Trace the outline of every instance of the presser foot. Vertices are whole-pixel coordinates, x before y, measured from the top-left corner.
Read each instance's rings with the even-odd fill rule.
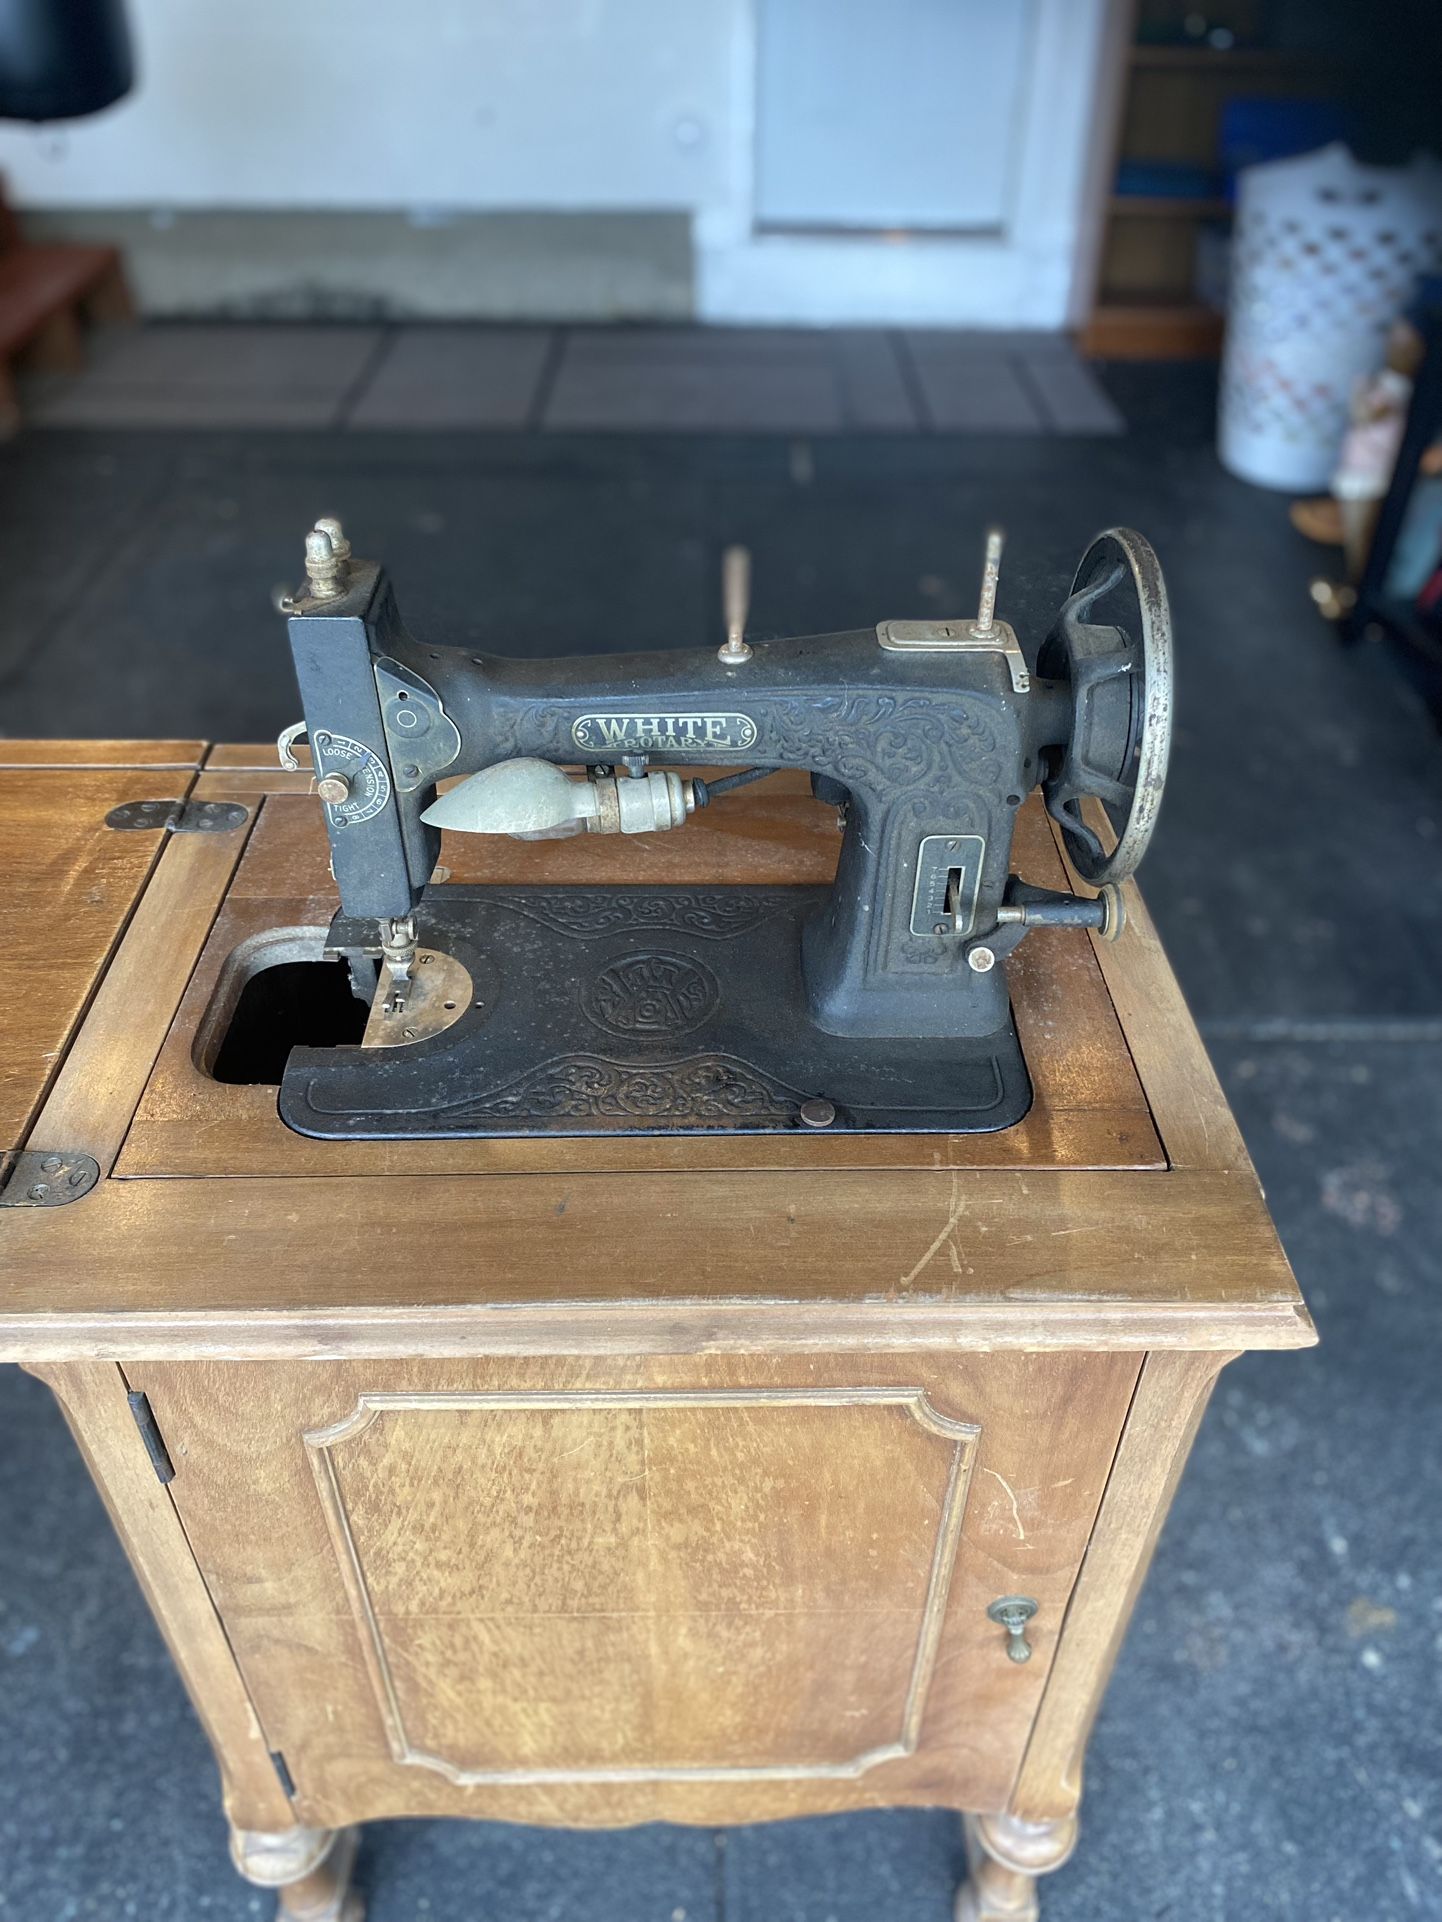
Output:
[[[448,886],[425,897],[418,912],[420,941],[405,1009],[388,1012],[385,970],[362,1047],[296,1048],[286,1064],[279,1113],[292,1129],[323,1138],[437,1138],[544,1135],[732,1134],[822,1130],[839,1133],[988,1133],[1015,1124],[1031,1104],[1031,1086],[1013,1025],[978,1036],[876,1038],[826,1033],[813,1022],[801,972],[802,926],[829,898],[822,888],[525,888]],[[354,945],[356,926],[337,920],[327,945],[336,952]]]

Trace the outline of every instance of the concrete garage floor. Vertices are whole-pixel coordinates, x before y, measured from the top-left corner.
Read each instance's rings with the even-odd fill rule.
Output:
[[[0,452],[0,525],[8,537],[0,618],[0,721],[8,734],[169,734],[262,739],[298,713],[269,589],[296,574],[301,532],[322,511],[344,514],[360,548],[388,558],[413,625],[499,651],[545,653],[717,641],[717,557],[727,540],[753,546],[757,633],[824,628],[966,606],[987,519],[1010,530],[1001,611],[1034,639],[1098,524],[1130,520],[1157,543],[1171,584],[1180,650],[1179,729],[1168,801],[1143,883],[1239,1116],[1323,1338],[1316,1352],[1242,1359],[1224,1374],[1090,1750],[1082,1849],[1042,1890],[1048,1922],[1402,1921],[1442,1916],[1442,1765],[1436,1680],[1442,1627],[1438,1289],[1442,744],[1378,657],[1339,651],[1305,599],[1316,556],[1288,531],[1283,502],[1223,476],[1210,450],[1210,378],[1199,369],[1110,369],[1102,382],[1129,430],[964,430],[966,416],[865,433],[853,421],[763,435],[561,431],[86,429],[30,433]],[[231,1876],[206,1747],[59,1417],[39,1383],[4,1369],[0,1390],[0,1917],[231,1921],[267,1913],[270,1901]],[[570,1922],[914,1922],[945,1922],[962,1858],[955,1819],[923,1810],[714,1833],[659,1829],[577,1836],[486,1825],[377,1824],[361,1865],[374,1922]]]

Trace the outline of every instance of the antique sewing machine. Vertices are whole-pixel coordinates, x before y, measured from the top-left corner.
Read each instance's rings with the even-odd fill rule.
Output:
[[[341,903],[327,951],[347,958],[356,993],[374,1004],[361,1047],[295,1050],[283,1078],[281,1115],[301,1133],[345,1138],[820,1128],[859,1132],[984,1131],[1012,1126],[1030,1106],[1030,1082],[1010,1014],[1004,960],[1032,926],[1121,929],[1120,883],[1145,851],[1162,793],[1170,734],[1170,643],[1165,590],[1154,552],[1138,534],[1117,528],[1094,541],[1031,668],[1013,629],[995,614],[1002,536],[990,534],[975,618],[882,621],[876,628],[751,644],[745,638],[749,559],[733,548],[723,569],[727,636],[721,648],[528,662],[476,655],[407,632],[383,567],[354,558],[338,522],[322,519],[308,537],[306,585],[284,603],[305,718],[280,736],[282,765],[307,735]],[[784,768],[808,771],[816,797],[837,809],[843,842],[831,888],[449,886],[436,874],[441,830],[526,837],[673,832],[738,788]],[[1014,814],[1037,785],[1094,897],[1030,887],[1010,871]],[[1080,810],[1090,796],[1114,810],[1119,838],[1109,853]]]

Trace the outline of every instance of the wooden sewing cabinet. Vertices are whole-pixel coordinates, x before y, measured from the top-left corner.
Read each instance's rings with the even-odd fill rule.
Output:
[[[318,803],[262,749],[80,742],[0,744],[0,849],[15,956],[0,1013],[0,1148],[16,1152],[0,1210],[0,1353],[45,1379],[59,1399],[214,1746],[240,1873],[279,1890],[283,1917],[354,1918],[354,1824],[396,1816],[471,1816],[550,1824],[725,1823],[897,1804],[942,1804],[966,1813],[971,1870],[957,1903],[965,1922],[1034,1916],[1036,1876],[1063,1863],[1075,1841],[1086,1738],[1215,1375],[1238,1350],[1306,1346],[1314,1337],[1245,1151],[1134,887],[1122,940],[1037,931],[1013,959],[1013,995],[1037,1097],[1021,1125],[997,1135],[315,1143],[280,1124],[273,1085],[213,1079],[216,1037],[248,971],[315,953],[334,904]],[[814,882],[830,878],[836,821],[795,779],[740,795],[676,834],[637,842],[447,843],[454,878]],[[221,833],[107,828],[111,808],[139,800],[240,802],[245,820]],[[1018,822],[1018,868],[1043,885],[1065,878],[1048,821],[1034,803]],[[987,1614],[1008,1596],[1037,1603],[1018,1636]]]

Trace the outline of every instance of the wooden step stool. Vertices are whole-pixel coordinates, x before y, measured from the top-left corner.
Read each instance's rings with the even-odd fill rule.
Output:
[[[33,371],[77,372],[85,365],[85,326],[129,322],[135,315],[119,249],[107,245],[26,244],[19,223],[0,192],[0,438],[14,433],[21,419],[15,379],[17,365]]]

